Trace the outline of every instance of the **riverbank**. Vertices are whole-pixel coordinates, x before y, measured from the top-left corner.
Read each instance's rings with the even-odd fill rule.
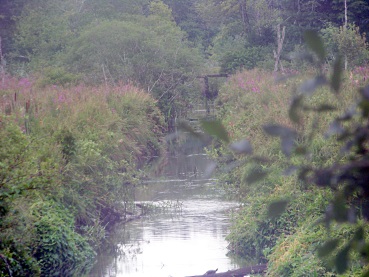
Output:
[[[15,79],[8,76],[0,88],[0,148],[1,166],[0,217],[1,238],[0,249],[1,253],[0,266],[2,276],[11,276],[38,275],[81,276],[87,273],[94,262],[95,252],[105,239],[111,224],[126,218],[127,206],[132,200],[132,190],[140,178],[140,167],[152,157],[162,151],[162,139],[165,131],[163,119],[154,99],[144,92],[130,85],[91,87],[82,85],[69,87],[38,87],[32,79]]]
[[[238,195],[244,204],[234,219],[228,239],[231,251],[237,255],[255,257],[262,263],[268,262],[268,276],[329,276],[337,273],[334,264],[338,265],[342,262],[336,258],[336,253],[349,253],[342,250],[347,245],[351,245],[356,226],[332,222],[329,236],[324,224],[316,224],[329,218],[327,211],[338,186],[331,183],[330,168],[345,162],[347,155],[351,155],[349,141],[346,146],[345,138],[337,139],[336,134],[343,133],[340,120],[336,120],[337,129],[333,130],[333,120],[340,115],[351,113],[357,115],[362,111],[354,111],[353,107],[359,94],[359,88],[366,86],[367,74],[365,70],[360,70],[344,73],[341,84],[341,92],[338,97],[329,86],[318,85],[304,98],[295,95],[304,95],[304,85],[312,81],[313,72],[296,75],[281,82],[276,82],[274,77],[269,71],[255,70],[239,72],[231,77],[220,91],[218,101],[224,105],[219,117],[233,142],[247,139],[250,144],[245,152],[252,155],[236,155],[230,152],[228,147],[222,147],[208,151],[219,161],[219,168],[234,168],[221,176],[220,182],[234,194]],[[346,276],[359,276],[362,269],[359,254],[355,252]],[[323,255],[319,255],[318,249],[335,237],[340,243]],[[349,197],[347,201],[338,197],[334,200],[352,204],[358,212],[363,209]],[[368,225],[364,220],[363,215],[359,215],[362,232],[368,233]],[[323,169],[320,173],[313,176],[312,169]],[[294,108],[290,106],[293,95],[296,102]],[[270,216],[279,212],[283,213],[276,217]],[[353,119],[352,127],[358,123]],[[307,171],[297,171],[299,167]],[[281,209],[281,203],[285,205],[285,209]]]

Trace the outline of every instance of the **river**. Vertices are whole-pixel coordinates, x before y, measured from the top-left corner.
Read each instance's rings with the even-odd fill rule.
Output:
[[[136,189],[134,198],[141,203],[149,202],[161,208],[160,211],[131,222],[115,230],[115,236],[119,237],[117,247],[119,255],[113,259],[108,255],[100,255],[99,261],[89,277],[121,277],[179,277],[204,274],[207,270],[218,268],[218,272],[230,270],[243,266],[227,256],[227,243],[225,239],[229,229],[229,219],[231,211],[237,207],[237,203],[226,199],[224,192],[216,186],[214,179],[204,176],[207,169],[212,162],[204,153],[170,156],[161,174],[147,181],[144,186]]]

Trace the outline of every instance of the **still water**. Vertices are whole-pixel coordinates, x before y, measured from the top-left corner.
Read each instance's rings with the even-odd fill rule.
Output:
[[[116,231],[123,241],[118,244],[119,256],[99,264],[90,276],[143,277],[179,277],[204,274],[207,270],[218,268],[218,273],[242,266],[226,256],[227,250],[227,244],[225,240],[229,227],[229,218],[232,211],[237,207],[237,203],[227,200],[223,192],[215,184],[215,180],[206,177],[205,173],[211,162],[205,154],[193,154],[169,157],[168,162],[160,176],[147,181],[144,186],[135,192],[136,201],[145,203],[147,201],[157,206],[161,207],[161,211],[144,217],[138,220],[130,222]],[[104,261],[104,256],[99,258]]]

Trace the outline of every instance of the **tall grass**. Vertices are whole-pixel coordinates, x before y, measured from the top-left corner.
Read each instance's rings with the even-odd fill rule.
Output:
[[[285,81],[276,81],[276,79],[270,72],[259,70],[239,72],[231,77],[225,85],[223,86],[219,95],[219,100],[223,105],[223,111],[220,116],[228,129],[230,136],[235,139],[247,137],[254,142],[254,147],[262,151],[265,145],[269,140],[262,130],[262,125],[273,123],[277,123],[289,126],[293,125],[288,114],[291,97],[295,94],[303,81],[309,78],[309,75],[302,76],[296,75]],[[309,105],[316,107],[321,103],[328,103],[342,110],[348,107],[357,94],[357,90],[364,81],[366,77],[356,73],[348,73],[345,78],[343,93],[338,97],[329,92],[329,88],[325,87],[316,92],[310,99]],[[320,121],[320,125],[322,129],[327,127],[327,125],[337,112],[331,112],[321,117]],[[300,128],[304,128],[308,130],[313,121],[311,115],[306,115],[303,119],[302,125],[293,127]]]
[[[5,225],[0,224],[4,241],[14,242],[15,238],[25,237],[30,233],[34,239],[29,239],[17,249],[28,249],[24,255],[19,252],[3,252],[4,245],[0,245],[0,252],[7,257],[13,255],[15,261],[19,260],[18,267],[22,260],[38,259],[41,273],[45,275],[51,274],[49,265],[55,262],[64,270],[82,269],[86,271],[86,259],[91,259],[91,249],[85,247],[79,250],[75,245],[83,245],[87,241],[93,248],[97,249],[106,236],[106,232],[112,223],[125,217],[128,202],[132,200],[132,190],[140,175],[139,167],[163,150],[161,139],[165,132],[162,115],[156,105],[156,101],[149,95],[130,84],[119,84],[115,86],[105,86],[91,87],[82,84],[68,87],[57,86],[39,87],[36,80],[31,78],[17,79],[8,75],[0,85],[0,131],[8,140],[14,137],[18,143],[7,143],[0,146],[0,153],[10,152],[0,164],[5,167],[0,176],[2,180],[11,180],[16,178],[17,182],[1,184],[0,199],[0,208],[18,211],[0,215]],[[54,240],[59,245],[69,245],[69,251],[82,251],[82,256],[78,253],[78,259],[83,265],[68,265],[63,263],[65,248],[51,248],[43,243]],[[54,228],[51,221],[60,221],[66,218],[74,222],[73,226],[69,225],[62,228]],[[34,216],[36,205],[50,211],[45,214],[41,213]],[[30,174],[30,178],[20,178],[12,175],[23,171],[25,175]],[[21,157],[16,147],[27,149]],[[74,236],[76,231],[83,237]],[[67,258],[64,263],[69,263]]]
[[[130,84],[120,84],[116,86],[108,86],[90,87],[82,85],[67,88],[56,86],[51,86],[44,88],[37,88],[34,80],[25,78],[18,80],[8,76],[4,83],[0,85],[0,112],[6,115],[14,115],[23,131],[29,133],[32,124],[33,132],[42,131],[55,132],[62,129],[73,130],[77,136],[84,136],[92,129],[101,136],[106,135],[106,131],[119,132],[123,137],[119,139],[123,148],[145,156],[145,144],[152,138],[164,132],[162,118],[156,107],[156,101],[146,93]],[[137,158],[143,158],[138,155]]]

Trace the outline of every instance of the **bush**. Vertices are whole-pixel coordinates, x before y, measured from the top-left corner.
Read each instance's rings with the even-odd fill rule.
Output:
[[[40,78],[37,83],[40,87],[44,87],[52,85],[64,86],[69,85],[74,85],[78,83],[82,77],[81,75],[77,74],[73,74],[68,72],[64,69],[59,67],[48,67],[43,69],[44,72]]]
[[[349,24],[346,29],[344,26],[339,27],[329,26],[321,30],[322,36],[326,44],[328,56],[329,60],[333,61],[338,58],[338,55],[347,58],[348,65],[350,69],[354,69],[356,66],[368,64],[367,63],[369,56],[368,42],[366,42],[365,35],[360,33],[359,27],[352,24]]]
[[[52,147],[49,140],[41,139],[33,141],[29,136],[23,133],[21,129],[15,122],[15,117],[11,116],[0,116],[0,123],[0,223],[0,270],[1,276],[39,276],[41,268],[33,254],[34,248],[34,226],[35,222],[30,214],[29,207],[36,197],[36,191],[43,191],[46,197],[51,190],[57,191],[58,186],[60,185],[58,177],[58,156],[49,151]]]
[[[30,249],[24,245],[20,244],[13,240],[4,240],[1,237],[0,244],[0,275],[4,277],[18,276],[22,277],[31,276],[40,276],[40,272],[41,270],[38,264],[36,259],[30,255]]]
[[[81,276],[88,273],[93,264],[95,253],[85,239],[74,231],[74,217],[70,212],[59,204],[53,201],[43,201],[32,204],[30,212],[35,220],[34,224],[35,228],[34,255],[41,269],[41,276]]]

